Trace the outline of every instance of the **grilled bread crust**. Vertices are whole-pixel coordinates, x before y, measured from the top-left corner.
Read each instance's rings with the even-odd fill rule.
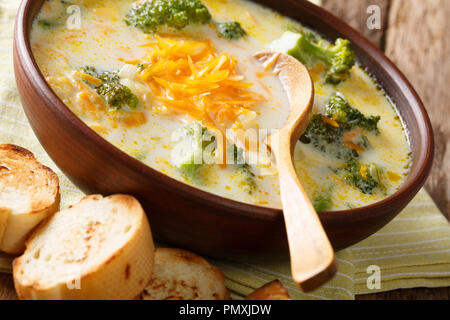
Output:
[[[203,258],[193,253],[179,249],[159,248],[155,254],[155,263],[153,276],[149,284],[142,293],[139,298],[143,300],[226,300],[231,298],[224,284],[224,277],[221,271],[216,267],[212,266]]]
[[[4,144],[0,146],[0,251],[12,254],[20,254],[24,249],[25,240],[32,230],[42,221],[53,214],[59,209],[60,197],[59,181],[57,176],[52,170],[38,162],[30,151],[14,145]]]
[[[133,299],[140,294],[149,282],[152,275],[154,255],[154,246],[151,231],[146,215],[138,201],[133,197],[125,195],[115,195],[104,198],[99,195],[84,197],[78,204],[57,213],[34,231],[27,241],[25,254],[14,260],[13,267],[14,283],[19,299],[51,299],[76,300],[81,299],[98,300],[120,300]]]

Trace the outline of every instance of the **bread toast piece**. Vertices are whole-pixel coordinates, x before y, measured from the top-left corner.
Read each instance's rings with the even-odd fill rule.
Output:
[[[246,300],[292,300],[284,286],[283,286],[279,280],[275,280],[263,286],[255,291],[246,298]]]
[[[5,144],[0,146],[0,251],[12,254],[19,254],[23,251],[26,238],[32,230],[43,220],[59,210],[60,196],[59,181],[57,176],[52,170],[38,162],[32,153],[27,150],[17,146]]]
[[[152,279],[139,298],[142,300],[226,300],[231,298],[224,284],[224,277],[221,271],[216,267],[212,266],[203,258],[193,253],[181,249],[159,248],[155,254],[155,265]]]
[[[65,299],[70,300],[87,299],[115,299],[120,300],[133,299],[138,296],[150,281],[153,269],[154,247],[151,231],[146,215],[140,204],[134,197],[125,195],[115,195],[104,198],[98,194],[83,198],[78,204],[57,213],[35,230],[27,241],[25,253],[13,261],[13,274],[16,291],[19,299]]]

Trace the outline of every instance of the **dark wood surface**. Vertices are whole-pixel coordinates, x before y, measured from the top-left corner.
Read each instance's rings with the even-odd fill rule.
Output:
[[[450,175],[450,106],[450,91],[448,87],[448,80],[450,76],[450,64],[448,60],[450,52],[450,1],[446,0],[323,0],[324,6],[353,26],[365,35],[387,54],[409,79],[423,100],[430,116],[433,125],[436,143],[436,149],[434,165],[431,175],[426,185],[427,189],[445,216],[450,219],[450,191],[449,187]],[[450,288],[440,288],[438,289],[420,289],[398,290],[390,292],[357,297],[362,299],[450,299]],[[366,11],[367,7],[373,4],[379,5],[382,11],[382,22],[383,28],[379,30],[368,30],[366,23],[368,15]]]
[[[426,187],[445,216],[450,220],[450,189],[449,185],[450,177],[450,93],[448,86],[448,80],[450,76],[450,0],[410,0],[406,1],[396,0],[392,2],[390,13],[390,22],[386,38],[386,53],[394,61],[410,80],[423,100],[433,123],[436,147],[434,167]]]
[[[3,300],[13,300],[17,299],[13,283],[13,280],[11,276],[6,274],[0,274],[0,299]]]
[[[432,175],[427,184],[427,188],[445,215],[449,218],[449,194],[448,181],[450,177],[448,173],[449,165],[448,157],[449,145],[447,138],[450,134],[450,123],[448,113],[448,103],[450,94],[445,81],[450,76],[449,63],[444,64],[450,52],[449,26],[447,17],[450,16],[450,1],[446,0],[323,0],[324,6],[359,30],[376,44],[380,48],[398,65],[411,81],[425,102],[432,119],[436,140],[436,157],[434,169]],[[359,296],[358,299],[450,299],[450,288],[440,288],[438,289],[421,289],[399,290],[378,294]],[[373,4],[378,4],[382,10],[382,30],[368,30],[366,26],[366,20],[368,16],[366,12],[367,7]],[[7,299],[15,298],[11,277],[3,275],[0,278],[0,297]]]

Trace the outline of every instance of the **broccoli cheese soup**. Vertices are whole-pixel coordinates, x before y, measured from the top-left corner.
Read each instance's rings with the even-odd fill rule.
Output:
[[[236,0],[95,0],[46,0],[34,22],[31,37],[34,56],[48,83],[65,104],[92,129],[115,146],[158,171],[203,190],[238,201],[281,209],[277,171],[272,155],[263,146],[263,134],[281,128],[290,112],[288,98],[277,75],[255,61],[254,53],[267,50],[287,53],[307,66],[315,85],[314,114],[306,131],[297,144],[294,159],[298,175],[318,211],[339,210],[363,206],[382,200],[399,189],[409,172],[410,150],[405,128],[393,104],[376,83],[358,64],[350,42],[342,38],[331,43],[295,22],[250,1]],[[256,132],[258,141],[257,161],[252,161],[254,152],[241,132]],[[79,13],[79,24],[73,17]]]

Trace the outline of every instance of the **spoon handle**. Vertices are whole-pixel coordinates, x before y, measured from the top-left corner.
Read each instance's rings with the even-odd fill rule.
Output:
[[[337,265],[335,258],[334,251],[329,241],[316,212],[297,176],[291,154],[291,146],[287,145],[283,146],[279,146],[279,151],[277,159],[278,165],[281,197],[282,199],[284,216],[290,251],[292,275],[294,280],[304,292],[309,292],[319,287],[333,277],[337,270]]]

